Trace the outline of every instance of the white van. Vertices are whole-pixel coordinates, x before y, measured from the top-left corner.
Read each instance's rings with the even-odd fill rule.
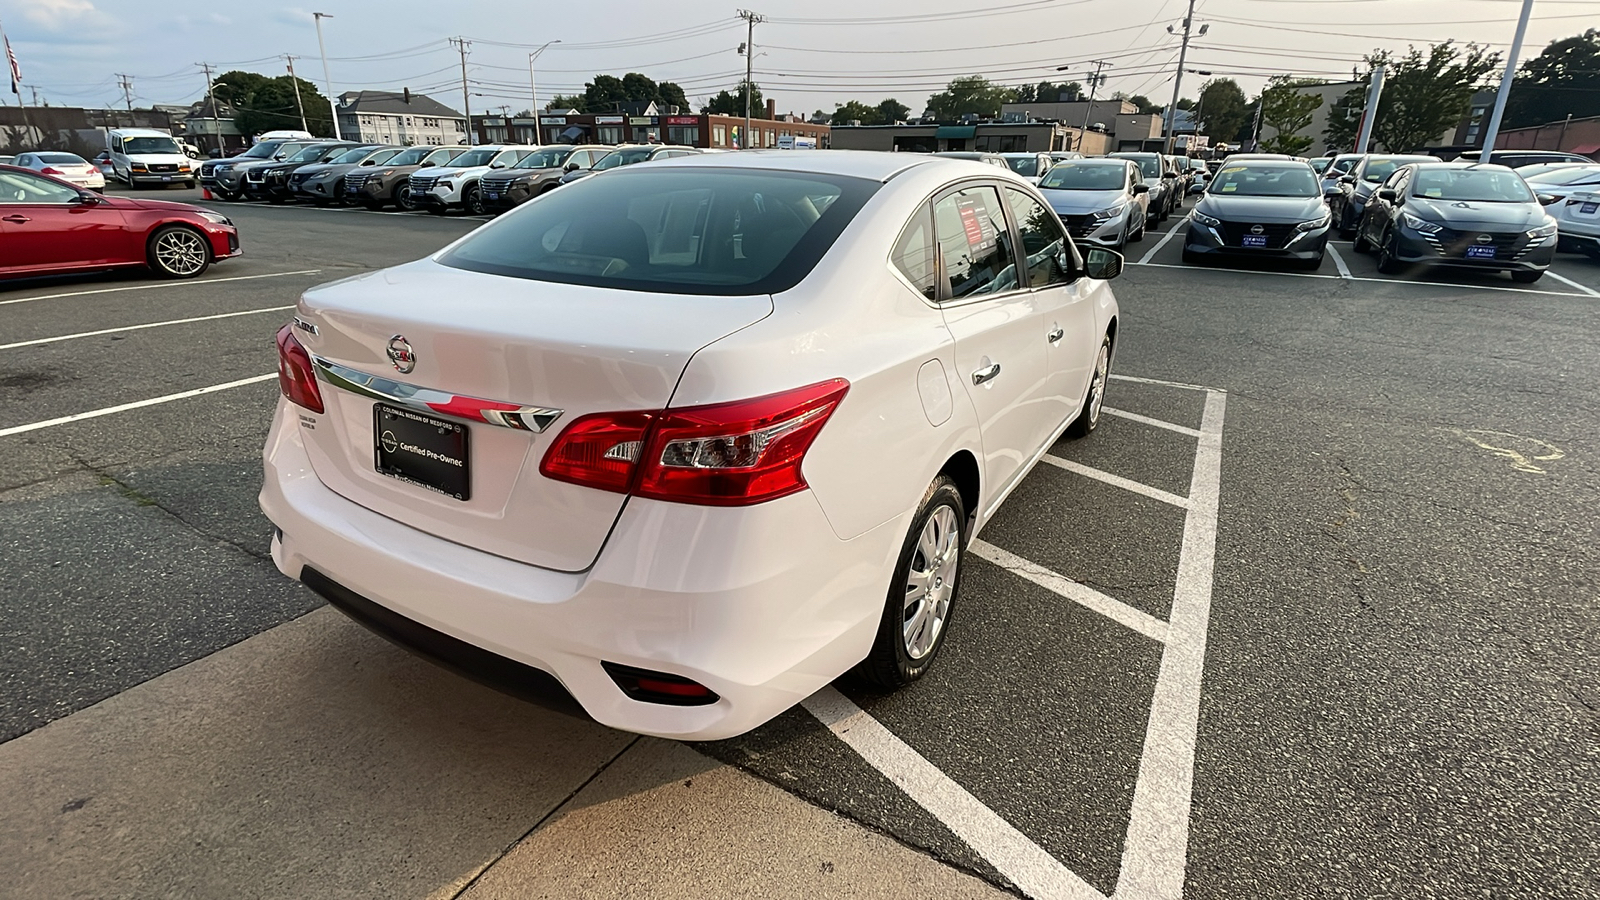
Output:
[[[175,139],[166,132],[154,129],[128,128],[110,130],[109,135],[109,148],[112,176],[134,187],[149,184],[164,184],[179,183],[191,188],[195,187],[199,163],[190,159]]]
[[[258,135],[255,139],[255,143],[275,140],[279,141],[290,140],[312,140],[314,135],[302,130],[275,130]]]

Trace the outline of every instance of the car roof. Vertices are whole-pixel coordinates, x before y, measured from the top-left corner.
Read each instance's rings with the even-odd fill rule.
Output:
[[[1413,162],[1407,164],[1418,168],[1498,171],[1513,172],[1512,167],[1497,163],[1481,163],[1470,160],[1445,161],[1439,160],[1432,162]]]
[[[1085,164],[1097,164],[1102,165],[1113,164],[1128,165],[1132,164],[1132,160],[1120,156],[1116,157],[1093,157],[1074,159],[1060,160],[1064,163]]]
[[[1044,155],[1044,151],[1022,151],[1020,152],[1002,152],[997,155],[1004,157],[1016,157],[1020,158],[1027,157],[1036,157],[1040,155]]]
[[[170,133],[156,129],[146,128],[115,128],[110,130],[111,133],[127,136],[145,136],[174,137]]]
[[[996,174],[996,167],[973,160],[927,153],[848,150],[752,150],[731,154],[699,154],[670,161],[673,166],[702,166],[727,169],[732,168],[826,174],[885,182],[913,168],[947,167],[953,175],[970,174],[981,168],[987,168],[990,175]]]

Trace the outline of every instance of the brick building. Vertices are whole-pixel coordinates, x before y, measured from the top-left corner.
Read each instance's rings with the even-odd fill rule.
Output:
[[[606,114],[546,111],[539,116],[539,140],[544,144],[567,143],[662,143],[711,149],[733,149],[740,146],[739,135],[744,125],[743,117],[708,114],[680,114],[658,109],[655,104],[646,104],[635,110]],[[752,141],[746,142],[752,147],[777,147],[783,137],[810,138],[820,150],[831,145],[830,126],[812,124],[792,115],[778,116],[773,101],[768,101],[764,116],[753,116],[751,120]],[[485,118],[478,134],[486,142],[508,132],[505,119]],[[510,122],[514,135],[525,120],[517,119]],[[507,140],[503,136],[492,140]]]

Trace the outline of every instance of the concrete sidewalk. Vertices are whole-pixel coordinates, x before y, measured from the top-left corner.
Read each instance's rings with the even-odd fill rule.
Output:
[[[192,898],[231,897],[531,898],[626,897],[1009,897],[985,882],[677,744],[628,735],[531,707],[445,673],[372,636],[330,609],[323,609],[167,674],[0,746],[0,861],[0,897]]]

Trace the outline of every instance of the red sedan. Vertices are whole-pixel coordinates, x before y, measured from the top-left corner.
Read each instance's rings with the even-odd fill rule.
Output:
[[[237,231],[227,216],[189,204],[101,195],[31,170],[0,165],[0,278],[129,267],[146,267],[169,278],[192,278],[204,272],[212,262],[236,256],[241,252]]]

